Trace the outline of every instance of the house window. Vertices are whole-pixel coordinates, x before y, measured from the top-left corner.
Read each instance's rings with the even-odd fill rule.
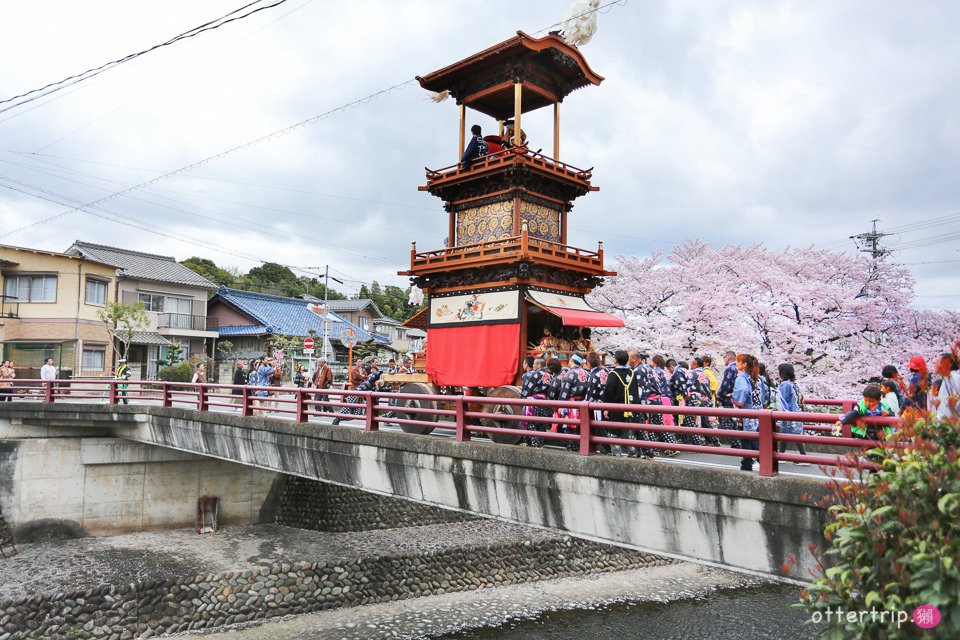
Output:
[[[156,294],[146,293],[139,293],[138,297],[139,301],[143,303],[145,310],[155,312],[163,312],[164,308],[164,296]]]
[[[163,308],[167,314],[164,326],[181,329],[203,329],[203,326],[194,326],[192,313],[193,309],[193,298],[183,298],[170,296],[166,296],[163,303]]]
[[[362,330],[369,331],[369,319],[366,317],[361,316],[359,319],[359,323]]]
[[[104,281],[90,278],[86,278],[85,299],[86,304],[100,306],[104,306],[106,301],[108,283]]]
[[[8,299],[15,298],[17,303],[40,302],[56,302],[57,276],[53,275],[21,275],[5,277],[4,294]]]
[[[403,340],[405,337],[405,331],[402,329],[397,328],[399,329],[396,329],[396,335],[395,339],[398,340]]]
[[[86,372],[103,371],[105,359],[105,350],[101,349],[84,349],[82,353],[82,369]]]

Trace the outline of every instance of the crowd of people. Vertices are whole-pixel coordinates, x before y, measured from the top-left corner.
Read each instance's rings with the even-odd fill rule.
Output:
[[[612,367],[605,364],[596,352],[572,354],[564,367],[560,359],[527,357],[521,383],[521,397],[557,401],[589,401],[624,405],[716,407],[747,409],[777,409],[790,412],[804,412],[804,397],[792,363],[778,364],[776,383],[755,356],[726,351],[721,371],[714,370],[711,355],[696,356],[687,361],[643,353],[636,349],[614,351]],[[903,378],[894,364],[882,368],[881,375],[870,381],[854,409],[841,417],[836,426],[851,424],[854,438],[875,439],[891,432],[889,427],[863,426],[856,421],[862,416],[898,416],[912,407],[934,411],[941,417],[957,417],[956,397],[960,396],[960,373],[954,353],[944,353],[938,358],[934,372],[928,372],[924,358],[914,357],[908,363],[909,375]],[[635,430],[598,430],[598,435],[638,440],[638,445],[617,451],[606,445],[596,447],[600,453],[646,458],[677,455],[670,446],[644,447],[641,442],[679,443],[676,434],[641,426],[675,426],[675,416],[660,412],[634,412],[628,410],[597,413],[596,420],[638,424]],[[576,409],[556,409],[540,405],[526,405],[523,414],[534,419],[523,422],[523,428],[532,432],[578,433],[578,427],[550,419],[578,417]],[[728,429],[757,432],[758,419],[721,417],[715,425],[708,416],[678,415],[679,426]],[[718,436],[691,433],[679,436],[682,444],[721,446]],[[802,421],[778,421],[778,432],[798,435],[803,433]],[[731,447],[757,450],[757,438],[732,438]],[[523,444],[542,448],[544,437],[531,434]],[[753,470],[754,457],[743,457],[740,469]],[[799,455],[807,455],[804,445],[797,442]],[[788,442],[782,441],[778,449],[784,454]]]

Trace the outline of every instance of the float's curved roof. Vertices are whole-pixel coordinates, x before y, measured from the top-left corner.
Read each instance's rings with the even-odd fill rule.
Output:
[[[537,39],[519,30],[516,36],[457,62],[416,79],[424,89],[437,92],[448,91],[460,103],[503,121],[514,114],[514,82],[519,79],[523,83],[522,112],[528,112],[563,100],[569,93],[590,84],[598,85],[605,79],[592,70],[579,50],[553,33]]]

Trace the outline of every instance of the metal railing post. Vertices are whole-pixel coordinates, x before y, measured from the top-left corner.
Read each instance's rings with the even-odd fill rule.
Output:
[[[242,401],[241,414],[242,416],[249,417],[253,415],[252,409],[252,405],[249,388],[250,387],[244,386],[242,392]]]
[[[164,408],[168,408],[172,406],[172,400],[170,384],[166,382],[162,382],[162,405]]]
[[[774,476],[778,474],[778,462],[774,456],[775,445],[773,435],[773,426],[772,411],[765,411],[759,419],[758,431],[759,443],[759,476]]]
[[[841,406],[841,410],[842,414],[846,414],[848,412],[852,410],[856,403],[855,401],[849,400],[844,400]],[[842,437],[847,438],[852,438],[852,424],[843,424],[841,428]]]
[[[118,383],[114,380],[110,380],[112,381],[108,381],[109,389],[109,404],[114,405],[118,404]]]
[[[53,382],[48,380],[44,382],[44,403],[53,403]]]
[[[591,413],[588,402],[581,402],[578,407],[579,413],[580,446],[579,453],[582,456],[589,456],[593,451],[593,447],[591,441]]]
[[[462,395],[455,398],[455,422],[456,426],[455,433],[455,440],[458,442],[470,441],[471,437],[469,432],[466,428],[465,411],[465,400]]]
[[[209,410],[209,402],[207,396],[206,389],[206,385],[202,384],[198,384],[198,411],[204,412]]]
[[[370,431],[379,431],[379,426],[375,419],[375,400],[373,392],[367,392],[365,399],[365,417],[366,419],[365,430]]]
[[[306,414],[305,395],[302,388],[298,388],[296,391],[296,422],[301,423],[306,422],[308,418]]]

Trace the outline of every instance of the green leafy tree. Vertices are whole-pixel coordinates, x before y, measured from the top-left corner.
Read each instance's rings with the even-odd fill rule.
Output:
[[[373,281],[368,288],[366,284],[362,285],[358,293],[358,299],[371,299],[384,315],[403,322],[421,309],[420,305],[409,304],[410,288],[404,289],[393,285],[381,286],[377,281]]]
[[[230,287],[234,287],[238,280],[237,275],[225,269],[220,268],[210,259],[196,257],[192,257],[180,262],[181,264],[218,285],[224,285]]]
[[[114,334],[121,344],[120,357],[126,357],[129,346],[136,332],[145,330],[149,325],[149,320],[143,303],[139,301],[133,304],[118,302],[108,301],[102,309],[98,310],[97,315],[103,321],[113,325],[115,329]]]
[[[893,436],[894,444],[908,443],[912,446],[888,449],[879,472],[867,471],[857,458],[833,486],[825,537],[832,544],[820,561],[820,574],[802,595],[803,603],[815,617],[827,622],[820,635],[829,638],[908,638],[913,637],[960,638],[960,419],[938,419],[935,415],[925,412],[908,415],[904,427]],[[911,620],[920,605],[931,605],[939,609],[940,624],[926,632]],[[855,620],[828,615],[840,609],[845,612],[876,611],[878,615],[855,616]],[[897,611],[910,619],[898,625],[890,620]],[[886,618],[878,614],[892,611]],[[881,455],[879,448],[870,453]]]
[[[163,362],[168,366],[172,366],[180,363],[183,359],[183,349],[181,343],[174,341],[168,346],[166,358]]]
[[[194,366],[188,362],[185,362],[169,366],[160,370],[157,375],[159,380],[170,382],[191,382],[194,371]]]
[[[230,340],[222,339],[217,344],[217,352],[220,357],[220,359],[226,361],[233,357],[234,351],[234,345]]]

